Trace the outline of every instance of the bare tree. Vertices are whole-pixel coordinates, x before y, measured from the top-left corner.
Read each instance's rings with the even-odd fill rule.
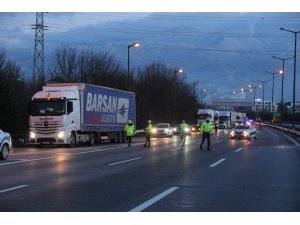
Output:
[[[175,68],[171,68],[161,63],[157,62],[146,66],[141,70],[139,70],[135,84],[135,90],[137,97],[137,101],[138,105],[137,109],[138,119],[138,124],[141,125],[146,122],[149,118],[155,122],[167,121],[165,122],[173,122],[175,116],[175,123],[179,123],[183,118],[193,124],[197,107],[197,99],[194,95],[192,85],[186,83],[184,78],[174,79],[174,74]],[[175,104],[177,107],[173,108]]]
[[[14,61],[6,60],[5,52],[2,50],[0,50],[0,125],[1,129],[6,130],[13,134],[20,133],[24,133],[27,127],[25,124],[28,120],[27,113],[26,114],[27,109],[26,104],[27,106],[27,89],[26,85],[23,81],[23,77],[21,67]]]
[[[53,70],[50,69],[50,74],[51,80],[62,82],[81,82],[123,89],[124,87],[123,82],[126,78],[125,76],[125,72],[120,63],[115,56],[109,54],[109,53],[100,51],[96,51],[91,48],[88,48],[79,50],[76,48],[65,45],[56,49],[54,57],[55,57]]]
[[[55,80],[57,80],[67,82],[74,82],[76,79],[78,66],[76,61],[77,59],[77,49],[73,47],[71,47],[67,45],[62,45],[64,46],[58,47],[55,51],[54,56],[55,62],[53,68],[53,70],[50,69],[51,73],[50,75],[50,79]]]

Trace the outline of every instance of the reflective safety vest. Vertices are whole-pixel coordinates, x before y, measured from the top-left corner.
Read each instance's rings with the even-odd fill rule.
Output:
[[[201,126],[201,131],[207,133],[211,133],[212,131],[212,126],[209,122],[207,123],[208,122],[203,122]]]
[[[148,124],[148,125],[145,129],[147,134],[150,134],[152,130],[153,129],[152,124]]]
[[[133,136],[134,134],[135,128],[134,124],[128,124],[126,125],[124,130],[125,130],[127,136]]]
[[[181,123],[180,125],[180,129],[183,130],[186,128],[188,128],[188,125],[185,123]]]

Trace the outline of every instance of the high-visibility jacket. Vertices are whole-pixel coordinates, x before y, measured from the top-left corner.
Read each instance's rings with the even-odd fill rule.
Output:
[[[211,133],[212,131],[212,125],[208,122],[203,122],[201,126],[201,131],[207,133]]]
[[[135,131],[135,127],[134,124],[129,123],[129,124],[126,125],[124,129],[125,131],[127,136],[133,136]]]
[[[188,128],[188,125],[185,123],[181,123],[180,126],[180,128],[182,131],[186,128]]]
[[[150,134],[152,130],[153,129],[152,124],[148,124],[148,125],[145,129],[147,134]]]

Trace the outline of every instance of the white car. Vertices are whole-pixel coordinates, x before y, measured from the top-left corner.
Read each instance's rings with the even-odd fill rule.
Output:
[[[251,138],[257,139],[257,135],[258,133],[254,126],[242,125],[237,125],[235,129],[230,132],[230,138],[233,139],[237,138],[240,139],[253,139]]]
[[[12,149],[12,142],[10,134],[2,131],[1,129],[0,132],[0,159],[2,160],[6,160],[8,158],[10,150]]]
[[[157,137],[163,136],[171,138],[173,135],[173,129],[170,124],[171,123],[158,123],[152,130],[152,136]]]

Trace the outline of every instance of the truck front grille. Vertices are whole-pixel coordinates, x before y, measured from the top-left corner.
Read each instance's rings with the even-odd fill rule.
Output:
[[[46,127],[44,122],[34,122],[33,124],[33,128],[35,128],[37,134],[54,134],[58,132],[60,125],[60,123],[58,122],[48,121],[48,123]]]

